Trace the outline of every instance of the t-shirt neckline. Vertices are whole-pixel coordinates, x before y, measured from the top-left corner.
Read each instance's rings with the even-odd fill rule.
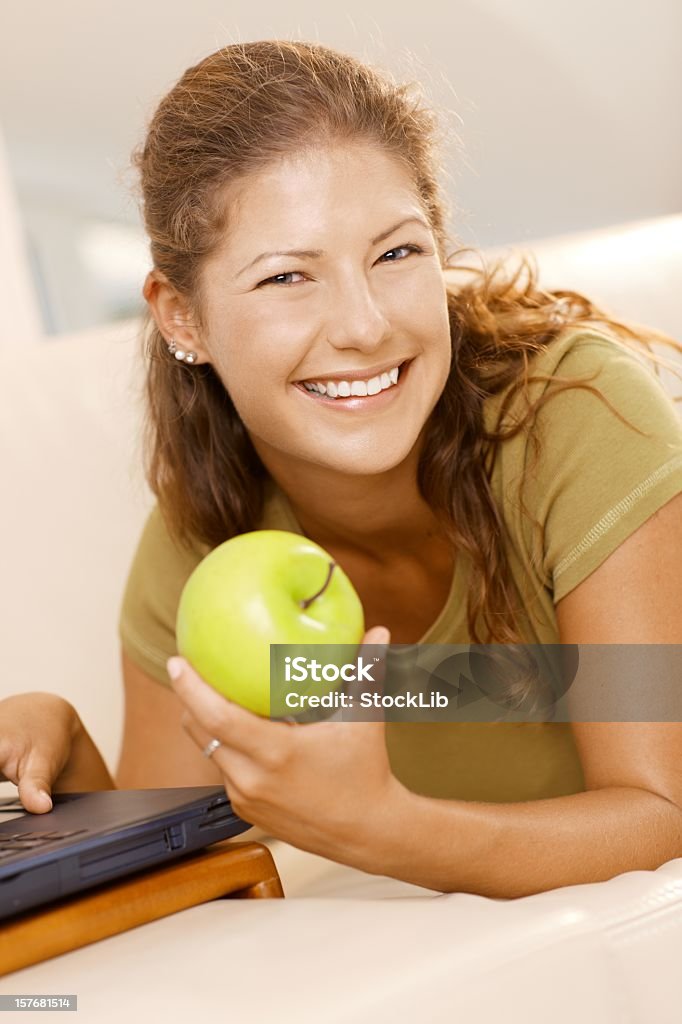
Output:
[[[438,615],[434,621],[416,643],[419,644],[428,643],[447,642],[439,639],[445,632],[444,625],[449,619],[447,633],[451,634],[454,626],[459,634],[461,624],[459,620],[462,614],[461,602],[456,602],[455,598],[459,588],[459,581],[462,562],[465,552],[460,550],[456,552],[450,586],[446,600]],[[285,492],[273,481],[271,485],[273,489],[273,498],[279,505],[282,515],[291,531],[302,536],[307,536],[304,532],[296,517],[292,506]]]

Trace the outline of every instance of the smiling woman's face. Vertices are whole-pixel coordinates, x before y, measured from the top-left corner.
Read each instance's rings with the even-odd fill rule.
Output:
[[[200,346],[222,380],[265,465],[285,471],[293,459],[352,475],[381,473],[398,465],[410,452],[445,385],[452,357],[445,285],[435,241],[406,170],[390,156],[371,147],[353,143],[287,159],[249,179],[230,208],[229,235],[223,247],[208,260],[202,272],[205,329]]]

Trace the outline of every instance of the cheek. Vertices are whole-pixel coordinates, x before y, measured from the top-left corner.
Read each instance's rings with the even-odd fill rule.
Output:
[[[216,329],[212,333],[210,345],[211,361],[230,394],[248,396],[253,392],[258,393],[260,383],[282,381],[290,379],[305,352],[311,326],[297,311],[283,310],[283,303],[254,303],[254,311],[244,315],[216,318]]]
[[[239,416],[247,427],[251,426],[254,418],[258,418],[260,408],[267,407],[267,396],[271,394],[272,389],[269,385],[266,369],[262,365],[257,373],[253,369],[238,359],[233,360],[223,359],[220,366],[215,367],[226,390]]]
[[[262,342],[251,335],[251,343],[243,343],[249,335],[245,334],[238,340],[232,339],[229,344],[222,345],[213,361],[214,368],[231,399],[237,414],[248,429],[261,435],[273,421],[273,409],[285,394],[286,381],[291,375],[294,365],[273,339]]]
[[[258,389],[258,383],[267,375],[274,361],[272,356],[278,351],[277,340],[273,337],[268,344],[268,331],[263,329],[264,325],[255,323],[249,318],[231,319],[228,328],[215,330],[212,334],[209,348],[211,360],[217,373],[236,406],[242,397],[248,397]]]
[[[418,301],[411,304],[409,321],[407,321],[407,330],[420,340],[424,352],[428,355],[430,368],[441,377],[449,372],[452,356],[451,331],[447,301],[443,293],[442,285],[436,284],[422,291]]]
[[[403,283],[395,308],[396,315],[400,318],[400,322],[407,326],[417,334],[428,333],[436,338],[445,331],[449,334],[449,325],[447,297],[441,272],[428,267],[424,273],[416,274],[408,281]]]

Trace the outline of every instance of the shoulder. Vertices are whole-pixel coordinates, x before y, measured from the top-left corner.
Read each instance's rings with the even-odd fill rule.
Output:
[[[126,591],[126,598],[133,601],[138,595],[148,601],[153,599],[158,605],[171,606],[194,569],[210,550],[208,546],[197,541],[189,545],[180,545],[172,536],[159,504],[155,503],[149,512],[140,534],[130,568]]]
[[[530,418],[523,437],[539,441],[551,434],[552,441],[562,434],[571,439],[571,443],[581,440],[587,444],[589,437],[577,435],[578,424],[598,426],[616,434],[627,429],[623,418],[636,427],[668,441],[682,441],[682,420],[672,398],[657,375],[654,364],[641,352],[628,346],[608,331],[585,327],[568,329],[530,359],[528,369],[529,384],[508,396],[510,389],[486,402],[485,418],[487,429],[496,429],[500,410],[506,409],[499,427],[504,430],[522,420],[528,408],[539,402],[537,413]]]
[[[142,575],[157,582],[158,587],[165,587],[171,582],[186,578],[201,560],[211,552],[212,546],[193,538],[186,544],[178,543],[169,527],[167,517],[157,500],[149,511],[142,527],[132,562],[131,575]],[[295,522],[293,515],[284,495],[273,482],[269,480],[266,492],[263,515],[257,529],[291,529]],[[229,537],[226,531],[225,540]]]
[[[504,431],[517,422],[528,401],[544,400],[527,424],[510,441],[501,443],[491,483],[504,520],[517,550],[544,586],[551,589],[556,601],[571,589],[646,520],[682,488],[682,419],[650,363],[609,335],[592,329],[567,333],[537,356],[529,367],[529,396],[517,395],[500,427]]]
[[[593,330],[573,333],[559,339],[558,350],[536,364],[542,374],[548,365],[559,380],[543,386],[553,389],[538,417],[546,437],[565,437],[564,444],[578,444],[587,452],[606,452],[610,445],[627,445],[631,453],[646,461],[664,456],[666,449],[682,450],[682,420],[672,398],[657,375],[654,364],[640,351],[633,350],[615,337]]]
[[[658,377],[655,364],[645,355],[646,337],[641,344],[634,341],[630,344],[606,329],[601,330],[595,327],[574,328],[559,335],[535,361],[532,372],[542,373],[546,372],[557,373],[563,377],[574,374],[591,373],[601,374],[606,382],[621,380],[648,385],[653,382],[662,394],[666,393]]]
[[[210,550],[210,546],[196,540],[184,545],[177,542],[172,535],[166,516],[157,501],[150,510],[140,535],[136,557],[153,566],[156,572],[170,571],[175,572],[193,568]]]
[[[173,540],[159,505],[155,503],[149,512],[143,526],[130,564],[119,614],[119,635],[124,649],[132,660],[158,681],[168,684],[165,666],[166,659],[175,653],[175,623],[180,596],[187,579],[208,551],[207,547],[197,543],[187,547],[180,546]]]
[[[180,545],[173,538],[158,502],[151,508],[143,525],[129,569],[119,613],[119,636],[124,649],[131,659],[153,678],[168,686],[165,661],[176,652],[175,634],[177,611],[183,588],[195,568],[213,549],[197,540],[187,545]],[[297,529],[295,521],[282,493],[273,485],[269,485],[260,529]]]

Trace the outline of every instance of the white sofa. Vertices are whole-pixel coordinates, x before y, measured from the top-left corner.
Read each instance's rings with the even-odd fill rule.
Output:
[[[630,872],[604,883],[576,886],[508,902],[463,894],[444,895],[348,869],[269,839],[288,899],[284,901],[216,901],[1,979],[0,993],[78,993],[80,1019],[108,1023],[127,1011],[136,1019],[182,1020],[189,1014],[241,1021],[449,1021],[459,1012],[465,1022],[509,1021],[680,1024],[682,1010],[682,858],[653,871]],[[123,584],[144,517],[153,500],[140,474],[139,418],[143,374],[135,323],[130,322],[76,336],[1,348],[5,373],[0,418],[3,494],[0,510],[2,537],[2,670],[0,694],[39,689],[61,693],[76,707],[113,770],[121,736],[122,702],[116,623]],[[624,317],[652,324],[682,339],[682,215],[532,244],[546,285],[581,289]],[[681,388],[670,376],[671,391]]]

